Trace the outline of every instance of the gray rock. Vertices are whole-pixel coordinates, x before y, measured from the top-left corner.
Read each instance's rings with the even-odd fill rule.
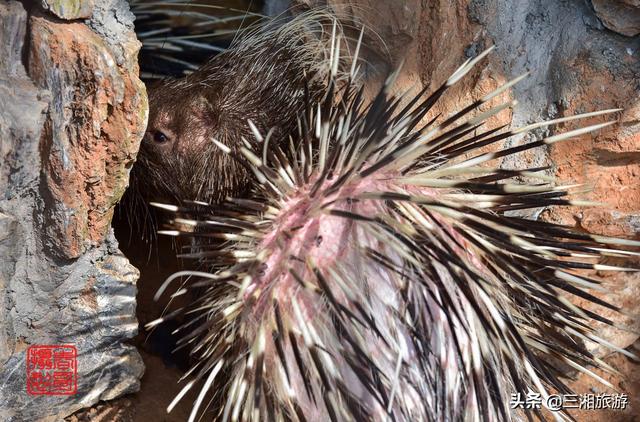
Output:
[[[94,0],[42,0],[42,7],[62,19],[70,20],[84,18],[88,18],[92,13],[94,5]]]
[[[54,237],[64,234],[42,230],[48,223],[43,217],[45,210],[53,205],[43,198],[43,158],[47,151],[42,149],[47,132],[43,128],[50,117],[50,109],[55,102],[48,90],[37,86],[27,75],[23,63],[28,15],[19,1],[0,3],[0,100],[0,386],[0,421],[58,420],[82,408],[138,390],[144,367],[136,348],[124,343],[136,335],[138,328],[135,312],[136,283],[139,273],[119,251],[112,231],[108,230],[103,239],[75,259],[56,258],[47,249]],[[33,397],[26,392],[26,356],[29,345],[70,344],[77,348],[78,390],[74,395]],[[55,72],[55,66],[51,66],[50,72]]]

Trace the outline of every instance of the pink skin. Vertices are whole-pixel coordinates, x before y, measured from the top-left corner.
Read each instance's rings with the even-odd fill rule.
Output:
[[[267,288],[275,281],[279,284],[275,288],[286,289],[299,286],[290,274],[285,279],[275,280],[282,275],[282,265],[291,255],[304,259],[309,256],[318,268],[327,268],[342,257],[350,239],[350,230],[353,225],[351,220],[322,213],[320,209],[321,205],[336,201],[334,208],[358,213],[367,216],[373,216],[383,208],[376,201],[370,200],[361,201],[356,205],[347,203],[347,198],[353,198],[364,192],[382,191],[389,186],[376,180],[363,180],[354,186],[350,185],[344,187],[332,195],[324,199],[322,204],[317,204],[317,198],[309,198],[310,189],[300,189],[295,196],[288,198],[280,208],[284,211],[272,225],[277,229],[264,237],[258,250],[268,250],[272,252],[266,262],[267,268],[266,272],[255,279],[254,283],[247,291],[245,299],[258,287]],[[278,239],[286,239],[286,249],[282,250],[278,243]],[[334,181],[330,180],[324,183],[321,189],[329,187]],[[291,294],[288,290],[277,294]],[[313,179],[308,185],[313,186]]]
[[[266,262],[267,271],[257,277],[245,294],[246,300],[257,287],[266,288],[281,275],[281,264],[292,255],[303,259],[307,256],[311,257],[316,266],[320,268],[329,267],[342,257],[350,239],[349,231],[353,224],[352,220],[321,213],[320,206],[335,201],[333,208],[354,212],[369,217],[374,217],[384,209],[377,200],[362,200],[356,204],[349,204],[346,200],[367,192],[376,192],[391,191],[423,196],[436,196],[447,192],[427,188],[418,189],[414,186],[409,187],[393,184],[392,186],[386,181],[391,179],[383,176],[374,180],[362,180],[353,185],[347,185],[332,195],[324,199],[322,204],[314,203],[318,199],[309,197],[310,188],[296,190],[296,195],[288,198],[280,208],[284,211],[273,224],[275,230],[265,236],[258,249],[272,251]],[[482,265],[474,254],[469,252],[469,244],[453,227],[445,225],[447,232],[466,248],[462,249],[456,245],[451,246],[481,270]],[[277,281],[281,288],[292,285],[299,286],[288,274],[285,279]],[[287,247],[284,251],[277,243],[277,239],[288,239],[283,243]],[[325,182],[321,190],[331,185],[333,180]],[[283,290],[282,294],[291,294]],[[308,185],[313,185],[313,179]]]

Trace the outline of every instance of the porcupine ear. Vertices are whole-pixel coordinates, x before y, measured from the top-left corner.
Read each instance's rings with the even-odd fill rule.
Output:
[[[214,106],[214,99],[204,94],[202,94],[195,97],[192,101],[191,105],[194,113],[196,113],[198,118],[212,118],[214,114],[215,107]]]
[[[176,110],[180,113],[187,113],[184,117],[183,121],[189,121],[196,122],[195,127],[206,127],[208,131],[212,131],[208,135],[218,131],[220,127],[221,117],[223,111],[216,93],[212,94],[203,92],[189,100],[189,104],[185,104],[185,107],[181,110]],[[208,134],[200,134],[204,136]]]

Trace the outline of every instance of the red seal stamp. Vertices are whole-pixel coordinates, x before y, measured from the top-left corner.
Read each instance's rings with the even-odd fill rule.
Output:
[[[27,349],[26,372],[26,376],[27,392],[31,395],[71,395],[77,393],[77,351],[75,346],[71,345],[32,345]]]

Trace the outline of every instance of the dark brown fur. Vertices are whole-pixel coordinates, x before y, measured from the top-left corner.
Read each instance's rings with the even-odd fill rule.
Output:
[[[164,80],[149,87],[149,122],[132,175],[132,190],[146,200],[178,203],[183,200],[198,200],[216,202],[230,195],[242,195],[249,189],[252,175],[241,163],[222,153],[211,140],[215,139],[235,150],[245,141],[254,139],[247,121],[252,120],[262,134],[274,129],[271,143],[281,143],[295,129],[302,97],[306,91],[314,98],[323,93],[324,77],[317,63],[329,66],[321,60],[327,52],[322,50],[327,27],[308,18],[284,24],[274,22],[252,32],[228,51],[215,57],[208,63],[192,74],[182,79]]]

